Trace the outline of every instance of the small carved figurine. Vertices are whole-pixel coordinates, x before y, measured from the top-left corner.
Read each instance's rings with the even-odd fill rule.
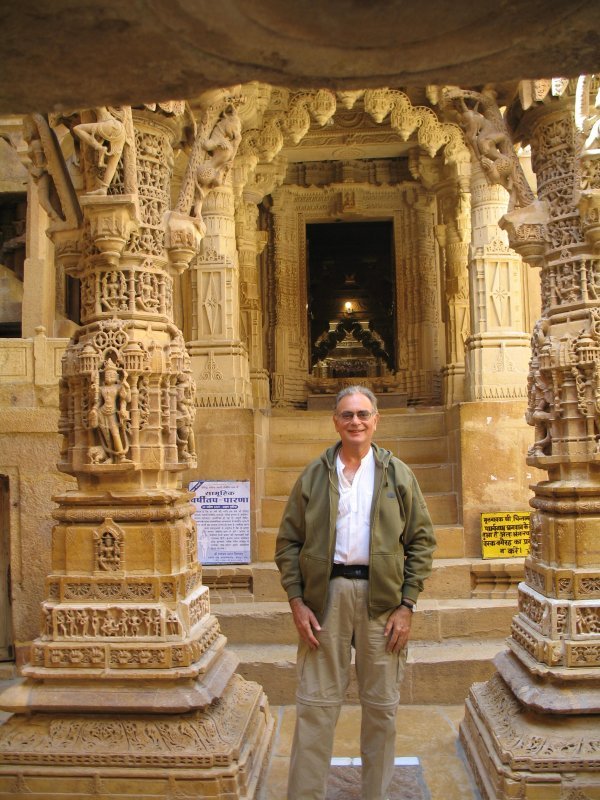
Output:
[[[535,441],[528,451],[528,456],[541,456],[549,454],[552,441],[550,426],[552,418],[552,389],[547,384],[541,372],[536,369],[530,392],[530,403],[525,415],[527,423],[535,427]]]
[[[178,452],[180,461],[195,461],[196,455],[193,428],[193,423],[195,415],[194,394],[190,380],[190,376],[184,373],[179,376],[177,387],[177,440]]]

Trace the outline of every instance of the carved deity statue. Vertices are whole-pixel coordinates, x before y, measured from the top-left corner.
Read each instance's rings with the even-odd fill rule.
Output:
[[[548,385],[539,370],[535,373],[531,389],[531,401],[530,406],[526,412],[526,419],[527,423],[534,426],[535,432],[535,441],[528,451],[528,456],[536,456],[547,455],[552,441],[550,426],[552,416],[551,412],[552,406],[552,389]]]
[[[97,429],[102,447],[109,460],[113,460],[117,463],[127,462],[126,455],[129,448],[127,426],[129,419],[128,405],[131,401],[131,391],[125,375],[119,381],[119,371],[115,363],[109,358],[105,364],[102,385],[95,384],[93,387],[95,398],[89,413],[89,421],[91,428]]]
[[[483,94],[478,97],[471,98],[472,106],[468,106],[464,94],[456,99],[459,109],[459,122],[465,133],[467,140],[471,145],[477,158],[492,182],[502,184],[510,193],[512,189],[513,175],[513,166],[511,157],[507,151],[511,146],[510,139],[505,130],[501,119],[496,118],[491,112],[492,105],[485,101]]]
[[[202,228],[202,206],[207,193],[212,189],[222,185],[231,167],[241,141],[241,122],[237,112],[234,98],[231,94],[224,95],[223,90],[219,90],[213,98],[211,92],[205,99],[205,103],[175,210],[179,214],[192,217],[198,227]],[[231,100],[223,106],[221,104],[226,96]]]
[[[533,444],[528,450],[528,456],[541,456],[550,454],[552,442],[551,427],[553,400],[553,391],[539,367],[540,357],[548,356],[551,346],[551,341],[548,334],[549,328],[549,322],[545,317],[536,322],[532,336],[532,355],[529,378],[528,376],[529,390],[528,406],[525,416],[526,422],[534,427],[535,433],[535,439]]]

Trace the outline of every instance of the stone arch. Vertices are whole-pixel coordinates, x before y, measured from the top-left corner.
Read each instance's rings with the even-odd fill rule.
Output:
[[[334,117],[338,104],[347,109],[351,109],[360,97],[364,98],[365,109],[379,125],[389,116],[391,127],[404,142],[414,136],[419,144],[432,158],[442,149],[445,163],[450,164],[470,161],[470,154],[461,128],[456,124],[439,120],[434,111],[428,107],[413,105],[407,94],[397,89],[382,88],[336,93],[331,90],[323,89],[293,93],[288,99],[288,107],[272,114],[261,128],[248,129],[243,134],[236,162],[239,174],[238,181],[243,185],[252,182],[252,175],[260,164],[271,163],[284,146],[287,135],[293,144],[300,143],[310,128],[311,118],[321,125],[325,125]]]
[[[470,155],[461,128],[454,123],[442,122],[429,107],[413,105],[407,94],[394,88],[335,93],[325,89],[292,93],[284,89],[272,89],[273,94],[267,103],[282,110],[269,114],[261,128],[248,129],[244,132],[234,170],[234,191],[246,201],[258,204],[266,194],[280,192],[288,163],[281,153],[287,142],[298,145],[307,134],[312,120],[323,126],[333,118],[338,108],[351,110],[359,98],[363,100],[365,112],[378,125],[389,119],[390,129],[403,141],[414,141],[427,160],[442,152],[445,173],[451,181],[456,181],[462,165],[470,163]],[[304,224],[315,219],[310,207],[300,210],[300,217],[295,221],[289,216],[291,208],[275,203],[272,212],[275,219],[275,267],[273,279],[276,300],[274,314],[268,325],[271,357],[272,401],[276,404],[302,404],[306,398],[305,382],[309,365],[307,325],[300,312],[306,289],[302,266],[305,260]],[[440,295],[438,257],[432,235],[430,242],[422,241],[405,257],[413,274],[411,291],[434,298],[434,303],[408,302],[406,296],[395,300],[409,307],[404,329],[398,331],[398,361],[404,369],[415,401],[439,402],[441,385],[434,375],[441,368],[443,359],[439,327],[442,314],[438,299]],[[362,209],[371,218],[375,207],[380,215],[394,218],[395,242],[409,229],[415,236],[424,219],[432,231],[435,201],[424,190],[420,196],[390,209],[383,200],[369,200],[370,209]],[[359,187],[332,187],[328,200],[317,203],[325,217],[335,214],[342,219],[360,216],[362,203],[368,194],[378,193],[378,188],[372,185],[368,191]],[[420,265],[426,276],[421,287],[415,279]],[[419,353],[421,335],[430,344]],[[424,368],[418,367],[422,355],[424,359]],[[302,202],[296,194],[294,202]]]

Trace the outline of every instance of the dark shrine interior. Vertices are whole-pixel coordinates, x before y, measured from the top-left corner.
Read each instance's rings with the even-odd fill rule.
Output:
[[[314,364],[318,358],[314,351],[315,344],[334,322],[350,322],[368,323],[368,328],[382,338],[391,364],[395,362],[394,345],[395,287],[394,273],[393,221],[377,221],[312,223],[306,225],[308,276],[308,313]]]

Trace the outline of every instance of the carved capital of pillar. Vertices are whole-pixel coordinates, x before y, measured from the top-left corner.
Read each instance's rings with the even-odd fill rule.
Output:
[[[108,196],[87,194],[82,197],[80,201],[84,216],[89,226],[89,234],[92,247],[98,250],[104,261],[112,266],[117,265],[124,248],[130,237],[139,227],[139,214],[136,196],[128,195],[114,195]]]
[[[529,264],[533,267],[542,267],[546,246],[546,227],[548,220],[548,207],[545,201],[537,200],[525,207],[516,209],[503,215],[499,222],[499,227],[507,232],[511,248],[520,255]]]
[[[178,274],[183,273],[188,267],[193,258],[199,253],[202,240],[206,230],[206,226],[202,220],[176,211],[170,211],[165,216],[165,245],[169,258],[169,263],[172,269]]]

